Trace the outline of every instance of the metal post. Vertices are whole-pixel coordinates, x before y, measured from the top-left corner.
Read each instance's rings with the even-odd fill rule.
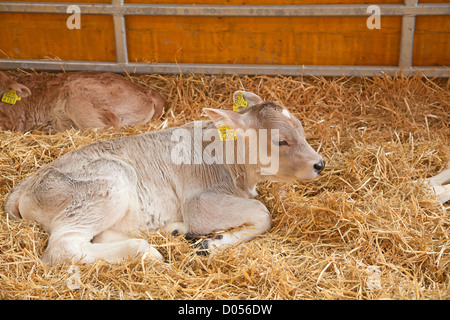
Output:
[[[108,15],[113,14],[139,16],[180,16],[253,17],[292,17],[363,16],[367,16],[367,10],[368,4],[290,5],[185,5],[179,4],[175,5],[151,4],[121,4],[121,1],[112,0],[113,4],[99,3],[77,3],[83,14]],[[426,3],[414,5],[414,0],[412,5],[398,4],[377,4],[380,8],[383,16],[418,15],[437,15],[441,16],[450,14],[450,5],[447,3]],[[2,1],[0,0],[0,12],[41,13],[65,13],[67,8],[67,3]]]
[[[126,64],[128,63],[128,57],[126,37],[125,19],[123,14],[114,13],[113,16],[114,32],[115,36],[116,58],[117,63],[121,63]],[[112,0],[112,5],[116,7],[122,7],[124,3],[124,0]]]
[[[414,33],[415,25],[415,15],[411,15],[405,13],[402,18],[401,39],[399,58],[399,68],[407,68],[412,66],[413,52]],[[405,6],[410,7],[417,6],[418,0],[405,0],[404,2]]]

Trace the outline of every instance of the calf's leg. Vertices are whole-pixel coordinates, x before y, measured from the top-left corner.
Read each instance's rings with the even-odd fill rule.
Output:
[[[118,115],[109,108],[105,101],[102,105],[99,101],[93,101],[97,103],[97,105],[83,97],[75,97],[71,96],[65,107],[65,114],[75,125],[78,129],[83,130],[90,128],[102,128],[117,127],[121,126],[121,121]],[[60,130],[69,129],[67,128],[57,128]]]
[[[189,199],[185,204],[183,208],[183,220],[189,232],[195,236],[208,234],[219,231],[228,231],[210,239],[205,239],[202,244],[203,248],[213,249],[216,247],[222,247],[251,239],[269,230],[271,226],[271,218],[268,209],[258,200],[242,198],[230,195],[214,193],[203,193]],[[237,227],[244,227],[237,230],[229,230]]]
[[[450,200],[450,162],[448,163],[447,169],[432,177],[426,179],[425,182],[428,186],[435,194],[439,202],[444,203]]]

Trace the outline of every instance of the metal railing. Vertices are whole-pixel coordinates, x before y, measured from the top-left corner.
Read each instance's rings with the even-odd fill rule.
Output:
[[[392,74],[400,71],[407,75],[420,71],[429,76],[450,77],[450,68],[446,66],[436,67],[412,66],[415,16],[439,16],[450,15],[450,4],[418,4],[416,0],[405,0],[403,4],[377,4],[381,11],[381,16],[402,16],[401,39],[398,66],[309,65],[210,64],[188,63],[138,63],[128,62],[127,40],[124,16],[128,15],[161,16],[213,16],[222,17],[226,16],[261,17],[303,17],[370,16],[367,12],[368,4],[340,5],[172,5],[150,4],[124,4],[122,0],[112,0],[110,4],[76,3],[82,14],[113,15],[116,55],[116,62],[86,61],[64,61],[8,59],[0,59],[0,69],[15,69],[66,70],[70,71],[85,70],[118,72],[155,73],[163,74],[172,73],[234,74],[299,75],[346,76],[372,76],[383,72]],[[75,3],[0,2],[0,12],[7,13],[43,13],[66,14],[67,7]]]

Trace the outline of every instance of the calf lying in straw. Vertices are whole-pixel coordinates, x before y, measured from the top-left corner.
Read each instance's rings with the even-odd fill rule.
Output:
[[[219,236],[204,238],[200,248],[208,250],[247,240],[264,233],[271,227],[271,218],[268,210],[261,202],[249,197],[254,191],[256,183],[263,180],[282,181],[302,180],[307,181],[314,179],[325,167],[324,161],[306,141],[300,121],[285,108],[275,102],[264,102],[253,93],[241,92],[234,95],[242,104],[238,112],[205,108],[206,113],[213,121],[196,121],[183,126],[144,134],[101,141],[66,154],[52,163],[44,166],[13,189],[6,202],[5,210],[11,217],[35,220],[51,235],[43,259],[47,264],[59,260],[75,259],[90,263],[99,258],[114,262],[131,255],[143,254],[160,259],[159,252],[142,239],[130,238],[136,235],[137,230],[154,230],[161,228],[169,232],[188,234],[194,237],[208,235],[216,231],[226,231]]]
[[[124,125],[133,126],[146,123],[161,116],[166,100],[156,91],[142,87],[116,74],[88,72],[66,73],[43,75],[10,75],[0,72],[0,130],[27,131],[35,129],[61,131],[74,127],[83,130],[90,128],[118,127]]]

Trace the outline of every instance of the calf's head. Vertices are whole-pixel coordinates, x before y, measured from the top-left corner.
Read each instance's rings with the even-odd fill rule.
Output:
[[[1,72],[0,73],[0,93],[6,92],[10,90],[10,89],[14,89],[16,92],[17,96],[24,98],[32,94],[29,88],[9,78],[5,73]]]
[[[266,102],[253,93],[241,91],[244,99],[247,103],[247,107],[239,108],[238,112],[206,108],[204,109],[207,115],[213,120],[217,127],[225,125],[235,130],[238,139],[244,137],[248,143],[258,143],[258,154],[261,155],[261,148],[266,148],[266,154],[272,156],[275,152],[278,157],[271,157],[278,163],[271,164],[270,168],[264,167],[260,160],[257,164],[261,175],[265,175],[268,180],[277,181],[291,181],[295,180],[308,181],[316,178],[325,167],[325,163],[321,156],[309,145],[305,138],[305,134],[301,123],[297,117],[290,113],[287,109],[276,102]],[[252,132],[257,139],[248,139]],[[253,149],[247,145],[247,151]],[[236,98],[238,91],[233,96]]]

